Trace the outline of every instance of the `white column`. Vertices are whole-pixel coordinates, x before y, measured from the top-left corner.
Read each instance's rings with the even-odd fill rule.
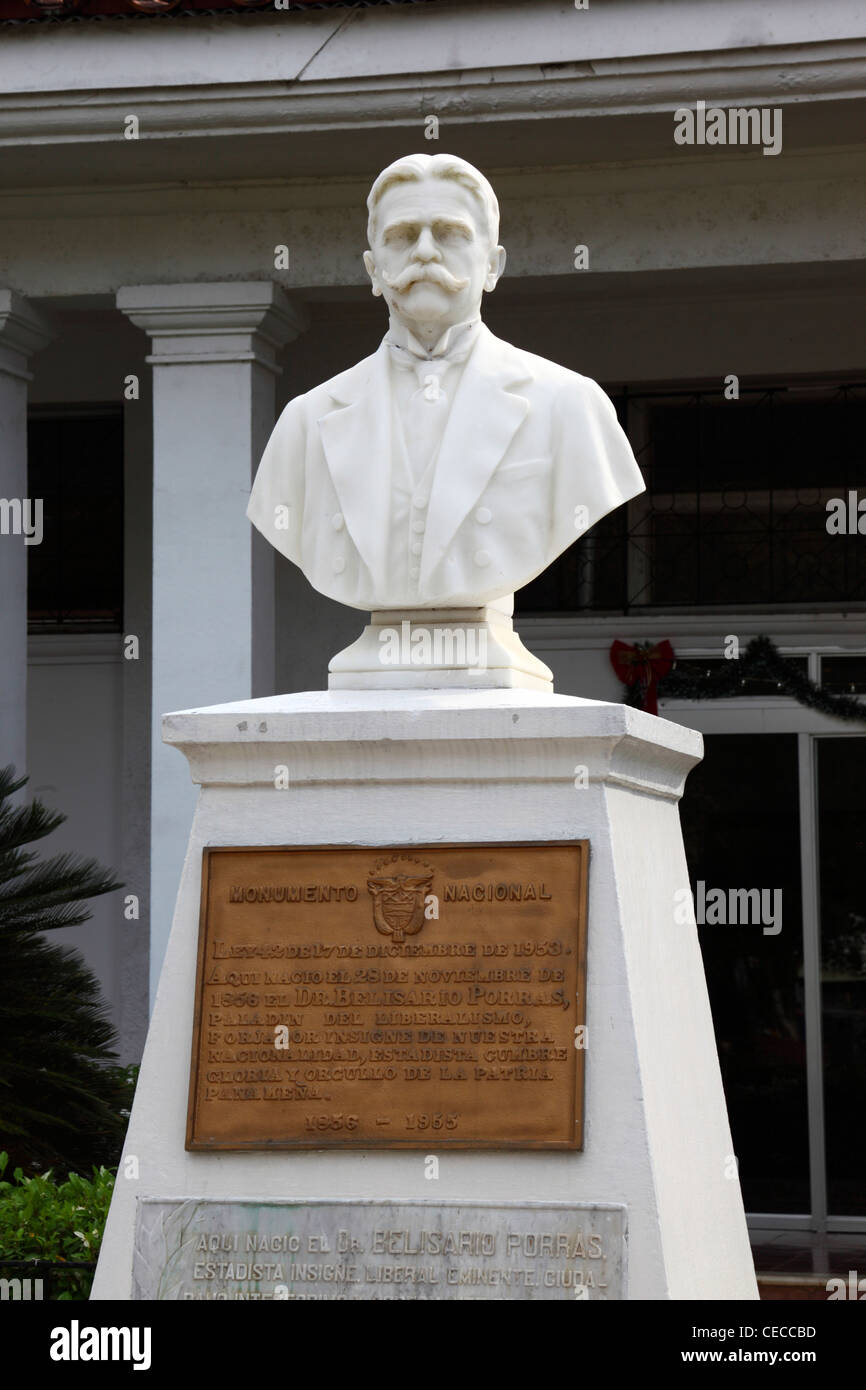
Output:
[[[9,289],[0,289],[0,655],[0,768],[11,763],[21,776],[26,770],[27,611],[27,544],[21,526],[34,518],[34,510],[27,507],[27,391],[32,375],[28,369],[29,358],[55,336],[46,321],[25,299]]]
[[[244,514],[252,478],[274,422],[277,352],[305,326],[302,314],[272,282],[233,282],[121,287],[117,306],[151,336],[153,377],[153,641],[151,777],[151,995],[155,992],[173,911],[195,799],[183,761],[161,743],[160,719],[167,711],[273,692],[274,672],[274,552],[254,531]]]

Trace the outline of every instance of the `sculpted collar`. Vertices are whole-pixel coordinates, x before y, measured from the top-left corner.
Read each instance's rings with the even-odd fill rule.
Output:
[[[392,317],[385,341],[389,346],[397,346],[422,361],[453,357],[460,360],[467,356],[473,345],[481,326],[481,320],[479,316],[469,320],[449,327],[431,350],[427,350],[404,324]]]

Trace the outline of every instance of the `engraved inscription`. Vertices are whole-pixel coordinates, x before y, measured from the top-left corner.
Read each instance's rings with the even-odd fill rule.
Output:
[[[515,846],[439,846],[410,851],[355,849],[212,849],[205,852],[198,980],[187,1146],[191,1148],[316,1147],[580,1147],[584,1050],[575,1043],[584,1029],[586,843]]]
[[[233,1202],[143,1199],[138,1205],[133,1265],[133,1296],[137,1299],[207,1300],[524,1300],[611,1300],[625,1298],[626,1209],[615,1205],[388,1202]]]

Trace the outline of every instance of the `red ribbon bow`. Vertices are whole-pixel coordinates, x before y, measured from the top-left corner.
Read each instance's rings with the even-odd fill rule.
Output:
[[[657,687],[659,681],[670,672],[674,664],[674,653],[671,643],[665,640],[654,645],[649,643],[631,645],[615,639],[610,650],[610,659],[617,677],[628,686],[639,685],[640,708],[652,714],[658,714]]]

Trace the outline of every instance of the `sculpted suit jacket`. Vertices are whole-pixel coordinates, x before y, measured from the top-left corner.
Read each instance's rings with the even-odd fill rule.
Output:
[[[511,593],[534,578],[594,522],[644,489],[644,482],[610,400],[594,381],[498,339],[483,324],[454,396],[428,494],[422,498],[423,547],[414,584],[389,556],[391,482],[393,461],[391,392],[387,346],[339,375],[291,401],[280,416],[262,458],[249,501],[248,516],[271,544],[301,568],[314,588],[347,605],[366,610],[480,606]]]

